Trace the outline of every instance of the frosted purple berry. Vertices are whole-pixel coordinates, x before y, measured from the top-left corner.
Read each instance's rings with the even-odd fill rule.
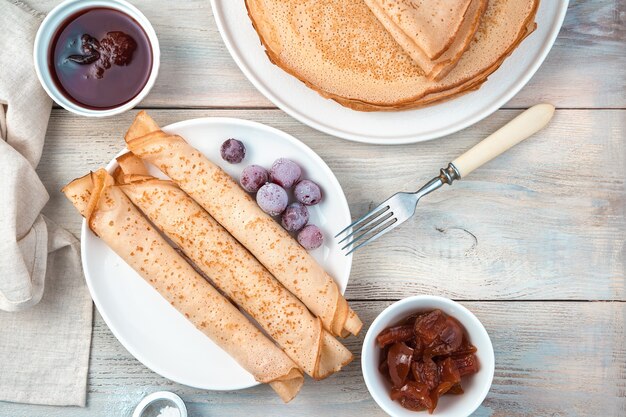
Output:
[[[297,231],[301,229],[308,223],[309,217],[308,209],[305,205],[298,203],[291,203],[286,209],[283,213],[281,219],[281,223],[284,228],[288,231],[293,232]]]
[[[280,158],[275,161],[270,169],[270,180],[284,188],[291,188],[300,179],[302,172],[301,168],[293,161],[285,158]]]
[[[296,200],[304,204],[309,206],[317,204],[321,201],[322,195],[321,189],[317,184],[312,181],[306,179],[297,183],[294,189],[294,193]]]
[[[220,150],[222,158],[226,161],[233,164],[239,163],[244,159],[246,152],[245,147],[241,141],[232,138],[225,141],[221,146]]]
[[[240,183],[243,189],[250,193],[254,193],[258,191],[264,184],[268,182],[269,176],[267,170],[257,165],[250,165],[243,170],[240,179]]]
[[[256,198],[257,203],[263,211],[273,216],[279,215],[286,209],[288,202],[288,195],[284,189],[278,185],[270,183],[267,183],[258,190]]]
[[[320,230],[317,226],[313,225],[307,225],[298,233],[297,238],[298,242],[307,250],[312,250],[318,248],[322,245],[323,241],[323,236]]]

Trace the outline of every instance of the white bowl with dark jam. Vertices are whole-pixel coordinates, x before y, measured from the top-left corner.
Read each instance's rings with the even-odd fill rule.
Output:
[[[83,116],[104,117],[121,113],[134,107],[149,93],[158,75],[160,52],[157,36],[148,19],[134,6],[123,0],[67,0],[55,7],[42,22],[35,39],[34,58],[37,75],[43,87],[52,99],[67,110]]]
[[[389,306],[373,321],[364,339],[361,362],[364,379],[369,392],[380,407],[392,417],[407,417],[432,414],[443,417],[468,417],[480,406],[490,389],[495,369],[494,351],[487,332],[476,316],[460,304],[443,297],[422,295],[405,298]]]

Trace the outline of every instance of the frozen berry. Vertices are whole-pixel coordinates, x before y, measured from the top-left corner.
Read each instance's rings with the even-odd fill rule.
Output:
[[[233,164],[240,163],[244,159],[246,152],[245,147],[241,141],[234,139],[228,139],[222,144],[220,149],[221,153],[221,157],[226,161]]]
[[[297,183],[294,190],[294,194],[297,201],[309,206],[314,205],[320,202],[322,195],[320,187],[312,181],[306,179]]]
[[[267,170],[257,165],[250,165],[243,170],[241,175],[240,182],[241,186],[248,192],[253,193],[257,192],[264,184],[268,182],[269,176]]]
[[[288,203],[288,196],[285,190],[277,184],[267,183],[258,190],[256,198],[257,203],[263,211],[273,216],[280,215],[285,209]]]
[[[323,236],[320,230],[317,226],[313,225],[307,225],[298,233],[297,238],[298,242],[307,250],[312,250],[318,248],[322,245],[323,241]]]
[[[302,173],[301,169],[294,161],[284,158],[280,158],[275,161],[270,169],[270,180],[275,183],[285,188],[290,188],[299,180]]]
[[[288,231],[293,232],[297,231],[301,229],[308,223],[309,217],[308,209],[305,205],[298,203],[291,203],[286,209],[283,213],[281,219],[281,223],[284,228]]]

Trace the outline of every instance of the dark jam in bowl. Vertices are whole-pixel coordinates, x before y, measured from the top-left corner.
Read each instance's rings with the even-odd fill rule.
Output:
[[[57,87],[64,96],[81,107],[97,110],[116,108],[130,101],[140,93],[148,81],[153,65],[152,50],[147,34],[136,20],[121,11],[109,8],[90,8],[79,12],[69,17],[59,28],[52,39],[48,55],[48,63],[52,78]]]
[[[398,324],[385,329],[377,337],[377,343],[381,350],[381,361],[378,369],[386,378],[391,386],[390,397],[404,408],[415,411],[427,410],[432,414],[437,406],[440,397],[447,395],[463,395],[462,378],[479,372],[479,363],[476,355],[477,349],[470,342],[465,329],[459,321],[439,310],[415,313]]]

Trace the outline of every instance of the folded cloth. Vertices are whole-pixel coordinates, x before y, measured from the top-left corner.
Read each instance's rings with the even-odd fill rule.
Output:
[[[0,341],[0,400],[52,405],[85,405],[87,371],[91,336],[92,304],[83,279],[80,262],[79,243],[76,238],[47,219],[40,212],[50,197],[35,170],[41,154],[52,103],[39,84],[33,66],[32,47],[41,16],[23,3],[0,0],[0,311]]]

